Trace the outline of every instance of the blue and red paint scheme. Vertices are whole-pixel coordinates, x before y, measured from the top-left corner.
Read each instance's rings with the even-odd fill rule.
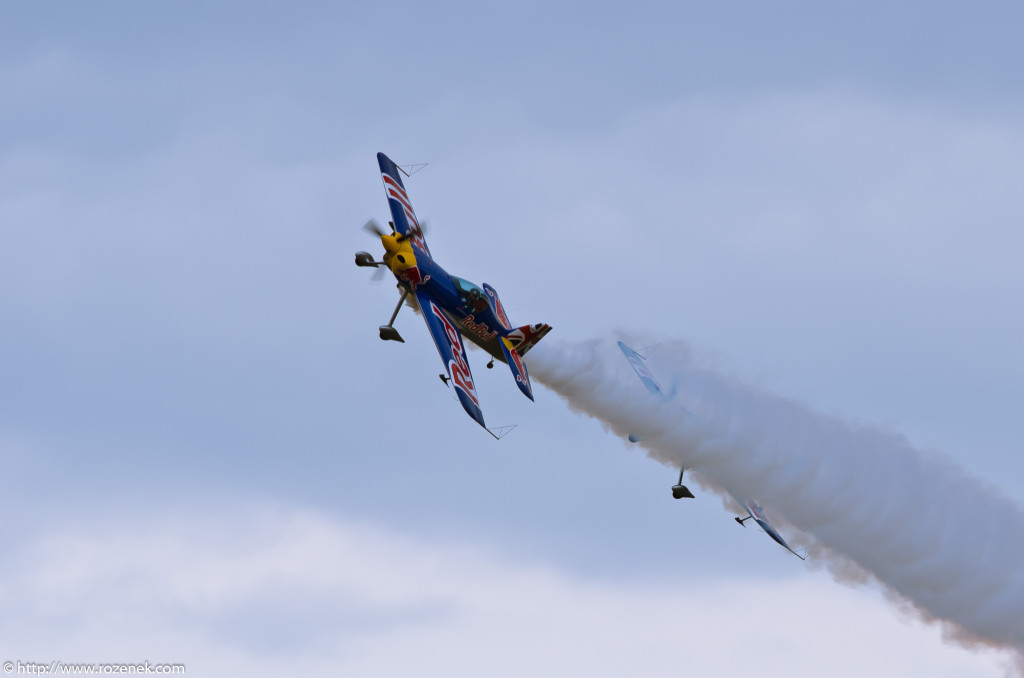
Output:
[[[551,330],[549,325],[541,324],[512,327],[496,291],[485,283],[482,288],[468,281],[449,274],[433,259],[401,177],[402,172],[394,162],[381,152],[377,157],[392,218],[392,234],[378,232],[385,249],[383,261],[375,263],[369,254],[361,252],[356,254],[356,264],[364,266],[386,266],[391,269],[403,294],[389,325],[381,326],[381,338],[403,341],[391,325],[406,298],[422,313],[448,374],[443,380],[452,384],[465,411],[486,430],[478,395],[468,361],[463,336],[495,358],[509,365],[518,387],[527,398],[534,399],[531,384],[523,356]]]

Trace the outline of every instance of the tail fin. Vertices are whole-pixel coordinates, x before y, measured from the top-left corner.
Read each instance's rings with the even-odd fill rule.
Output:
[[[499,341],[506,361],[515,377],[517,385],[524,395],[533,400],[532,388],[526,367],[522,360],[522,356],[550,331],[551,327],[545,324],[524,326],[516,329],[512,328],[496,290],[485,282],[483,288],[493,312],[507,333]]]
[[[395,229],[398,233],[408,236],[410,241],[429,256],[431,255],[423,237],[421,226],[415,214],[401,178],[401,171],[397,165],[383,153],[378,153],[377,157]]]
[[[485,282],[483,286],[492,309],[499,321],[508,332],[506,337],[521,358],[552,329],[546,324],[527,325],[514,329],[510,323],[495,289]]]

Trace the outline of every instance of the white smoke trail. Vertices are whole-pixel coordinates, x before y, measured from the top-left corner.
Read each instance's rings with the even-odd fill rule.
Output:
[[[926,620],[941,623],[946,638],[965,644],[982,643],[1013,650],[1019,667],[1024,667],[1024,510],[993,487],[938,455],[915,450],[902,435],[821,415],[803,405],[760,390],[697,365],[685,343],[662,344],[648,363],[663,386],[676,394],[669,404],[648,395],[612,340],[572,344],[550,340],[530,351],[529,366],[535,379],[564,397],[572,408],[601,420],[620,436],[639,432],[650,455],[666,464],[694,466],[765,505],[769,512],[805,533],[816,545],[811,561],[824,562],[836,578],[851,581],[872,574],[904,608],[908,604]],[[686,417],[680,405],[694,414]]]

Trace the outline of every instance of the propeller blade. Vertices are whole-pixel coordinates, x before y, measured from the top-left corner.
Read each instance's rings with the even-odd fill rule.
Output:
[[[405,234],[401,234],[396,238],[396,242],[402,242],[406,240],[411,237],[416,236],[423,237],[426,232],[425,226],[417,227],[414,226],[410,228],[409,232]]]
[[[378,266],[371,278],[372,281],[377,282],[381,281],[388,269],[384,266]]]
[[[386,231],[384,231],[376,220],[371,218],[364,225],[362,229],[378,237],[386,234]]]

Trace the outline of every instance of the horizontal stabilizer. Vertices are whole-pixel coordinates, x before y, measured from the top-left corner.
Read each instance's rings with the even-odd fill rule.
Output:
[[[527,369],[516,349],[512,345],[508,338],[502,337],[500,343],[506,361],[509,366],[517,384],[522,393],[532,401],[534,400],[531,383],[528,374]]]

